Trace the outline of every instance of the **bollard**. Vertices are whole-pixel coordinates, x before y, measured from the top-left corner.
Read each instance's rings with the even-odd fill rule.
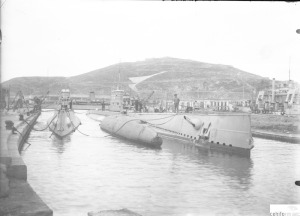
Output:
[[[11,120],[7,120],[5,121],[6,127],[7,130],[12,130],[14,126],[14,124]]]
[[[12,134],[18,134],[14,132],[18,131],[17,130],[13,125],[12,130]]]
[[[20,114],[19,116],[19,120],[22,121],[24,120],[24,118],[23,114]]]

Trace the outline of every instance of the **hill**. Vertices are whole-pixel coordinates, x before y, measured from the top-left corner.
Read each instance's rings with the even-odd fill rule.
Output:
[[[24,94],[42,94],[49,90],[52,94],[56,94],[63,88],[70,88],[72,94],[88,94],[91,90],[98,94],[110,94],[111,89],[115,88],[120,75],[119,87],[127,91],[130,91],[128,84],[130,84],[129,77],[144,76],[151,75],[163,71],[167,72],[150,78],[136,86],[140,91],[145,93],[154,90],[157,96],[162,96],[171,95],[177,93],[184,97],[193,98],[227,98],[236,99],[245,97],[250,99],[253,95],[253,90],[257,91],[271,84],[269,79],[243,71],[232,66],[206,63],[190,60],[166,57],[160,58],[147,59],[143,61],[119,63],[76,76],[70,77],[31,77],[15,78],[3,83],[3,86],[11,86],[12,91],[22,90]]]

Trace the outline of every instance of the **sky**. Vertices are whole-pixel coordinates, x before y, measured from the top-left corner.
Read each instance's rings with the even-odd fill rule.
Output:
[[[1,56],[1,82],[17,77],[30,76],[74,76],[121,62],[131,62],[144,60],[150,58],[170,57],[194,60],[204,62],[229,65],[254,74],[279,80],[288,80],[290,67],[291,79],[300,82],[300,34],[295,33],[300,27],[300,4],[296,2],[292,3],[280,2],[218,2],[120,1],[74,0],[70,1],[62,0],[7,0],[1,2],[1,29],[2,33]]]

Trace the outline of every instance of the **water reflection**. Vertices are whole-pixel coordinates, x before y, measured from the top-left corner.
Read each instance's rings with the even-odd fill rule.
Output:
[[[177,141],[164,139],[161,149],[154,149],[128,141],[109,136],[99,128],[99,122],[91,120],[85,114],[77,114],[82,122],[80,130],[90,136],[85,136],[76,131],[66,139],[60,140],[53,137],[49,138],[51,132],[47,130],[41,132],[33,131],[28,140],[32,145],[23,155],[24,160],[28,168],[28,181],[45,202],[54,210],[55,216],[80,215],[85,215],[90,211],[106,209],[128,208],[144,216],[161,215],[167,216],[190,215],[228,215],[234,212],[238,215],[268,215],[270,203],[297,203],[300,196],[294,192],[294,180],[300,169],[295,164],[299,157],[300,149],[299,145],[290,145],[286,143],[255,139],[256,146],[252,151],[250,158],[237,156],[239,155],[206,150]],[[39,122],[46,121],[51,114],[42,113]],[[285,178],[278,178],[279,173]]]
[[[56,152],[61,154],[62,153],[65,151],[67,144],[71,142],[72,141],[71,139],[71,135],[66,136],[62,139],[54,135],[55,136],[51,136],[52,142],[52,147],[56,149]]]
[[[124,144],[128,145],[133,146],[136,148],[143,149],[147,150],[148,149],[155,151],[159,151],[163,148],[159,147],[151,146],[150,145],[136,142],[124,139],[125,138],[121,138],[110,136],[106,136],[109,137],[113,140],[114,140],[118,143],[120,144]],[[107,132],[102,131],[105,133]]]
[[[240,156],[236,154],[231,154],[214,151],[210,151],[209,149],[200,148],[187,143],[185,144],[179,141],[167,139],[164,139],[163,147],[170,149],[173,155],[173,161],[177,161],[178,155],[188,157],[190,162],[192,162],[196,164],[202,168],[206,166],[213,170],[216,174],[220,175],[221,174],[228,177],[232,180],[237,181],[241,185],[243,190],[247,190],[251,186],[251,182],[253,163],[252,159],[247,157]]]

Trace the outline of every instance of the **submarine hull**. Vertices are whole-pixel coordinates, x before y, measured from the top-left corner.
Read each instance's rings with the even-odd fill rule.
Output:
[[[62,138],[68,135],[73,132],[78,128],[81,123],[79,118],[75,115],[73,110],[56,110],[54,114],[48,121],[49,128],[52,133],[61,138]]]
[[[164,138],[168,138],[183,141],[199,147],[223,152],[234,153],[249,157],[251,149],[254,147],[252,137],[250,115],[242,113],[212,113],[208,114],[204,113],[195,113],[191,114],[179,113],[130,113],[129,115],[134,118],[149,122],[147,123]]]
[[[101,125],[101,129],[115,136],[119,137],[149,146],[154,147],[159,147],[161,146],[163,141],[161,137],[158,136],[158,133],[140,120],[129,116],[117,115],[112,115],[114,116],[109,116],[104,118],[102,121]]]

